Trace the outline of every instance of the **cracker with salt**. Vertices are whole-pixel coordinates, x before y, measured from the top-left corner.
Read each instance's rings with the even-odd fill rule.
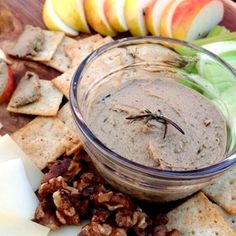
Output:
[[[203,189],[203,191],[209,198],[220,206],[227,212],[230,214],[236,214],[236,167],[235,167],[229,171],[218,179],[217,180],[216,182],[211,184]]]
[[[11,101],[9,103],[7,109],[7,111],[16,113],[33,115],[48,116],[56,116],[60,105],[62,100],[63,94],[55,87],[51,81],[43,80],[38,80],[40,81],[41,89],[40,87],[41,93],[41,97],[36,101],[32,103],[23,106],[17,107],[10,107]],[[13,93],[11,100],[15,98]]]
[[[235,236],[236,234],[232,228],[228,224],[221,215],[203,193],[200,192],[167,214],[169,221],[167,225],[166,225],[168,230],[172,230],[175,229],[179,230],[182,236],[188,236],[192,235],[199,236],[213,236],[217,235],[222,236]]]
[[[77,41],[73,39],[68,37],[64,37],[64,38],[60,44],[59,45],[51,60],[50,61],[46,61],[42,62],[42,63],[55,69],[61,72],[65,72],[71,68],[71,60],[65,53],[65,47],[68,45],[70,45],[76,42]]]
[[[64,73],[52,80],[52,82],[56,88],[58,88],[69,100],[69,95],[70,85],[74,72],[75,74],[76,68],[73,68]]]
[[[93,51],[94,44],[103,39],[102,36],[101,36],[97,34],[97,35],[92,36],[78,40],[77,42],[72,44],[65,47],[65,51],[69,58],[71,59],[72,63],[72,67],[77,66]]]
[[[43,30],[44,34],[44,42],[42,50],[41,50],[34,56],[27,56],[27,58],[28,58],[35,61],[47,61],[51,60],[59,45],[63,39],[64,38],[64,34],[63,32],[59,32]]]
[[[41,169],[45,168],[48,162],[53,161],[65,153],[65,154],[70,155],[74,153],[80,149],[81,145],[80,141],[77,136],[72,133],[62,121],[55,117],[37,117],[25,126],[20,129],[11,135],[15,141],[29,157],[37,166]]]
[[[223,209],[219,206],[215,204],[213,204],[216,209],[218,210],[225,220],[234,230],[236,233],[236,214],[232,215],[229,214]]]

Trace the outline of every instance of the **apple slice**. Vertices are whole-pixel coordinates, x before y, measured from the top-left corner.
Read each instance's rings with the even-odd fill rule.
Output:
[[[72,36],[76,36],[80,33],[79,32],[70,27],[61,20],[56,13],[53,7],[52,0],[46,0],[44,4],[43,11],[43,19],[44,23],[48,29],[56,31],[62,31],[66,33],[67,35]]]
[[[2,62],[0,62],[0,72],[1,70],[0,77],[0,104],[8,100],[10,97],[14,89],[14,84],[13,73],[11,67],[9,67],[6,63]]]
[[[188,41],[192,41],[196,39],[204,36],[213,28],[223,19],[224,11],[223,4],[221,0],[184,0],[178,4],[173,15],[172,22],[172,33],[174,38],[180,39]]]
[[[105,0],[105,4],[104,9],[105,7],[105,13],[109,23],[110,23],[111,27],[118,32],[124,32],[128,31],[128,27],[126,22],[125,19],[124,8],[125,10],[125,0]]]
[[[170,2],[172,0],[153,0],[148,6],[146,9],[145,14],[145,20],[148,31],[153,35],[159,36],[160,34],[160,26],[161,18],[162,14],[166,7]]]
[[[52,0],[53,6],[56,13],[62,21],[72,28],[79,31],[80,32],[90,33],[90,31],[85,17],[84,6],[84,0]]]
[[[176,9],[180,3],[184,1],[185,0],[171,0],[167,6],[165,8],[162,14],[161,21],[160,29],[160,33],[162,37],[172,37],[172,24],[173,16],[175,12]]]
[[[90,26],[97,32],[103,35],[111,36],[115,36],[116,34],[117,33],[113,30],[108,21],[105,14],[105,0],[85,0],[84,3],[85,12],[87,20]]]
[[[133,36],[146,36],[148,32],[145,23],[144,13],[146,8],[150,3],[153,0],[126,0],[125,5],[125,17],[129,30]]]

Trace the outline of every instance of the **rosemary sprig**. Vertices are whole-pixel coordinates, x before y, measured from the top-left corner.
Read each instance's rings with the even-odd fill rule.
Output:
[[[135,121],[136,120],[142,119],[146,118],[146,123],[147,123],[151,120],[156,120],[156,121],[165,125],[164,136],[163,134],[163,139],[165,139],[167,131],[168,124],[172,125],[175,128],[181,133],[184,135],[185,133],[181,127],[179,126],[174,122],[168,118],[164,116],[163,115],[161,111],[162,110],[158,110],[159,114],[151,112],[150,110],[146,109],[143,113],[143,114],[133,116],[133,115],[126,117],[126,119]]]

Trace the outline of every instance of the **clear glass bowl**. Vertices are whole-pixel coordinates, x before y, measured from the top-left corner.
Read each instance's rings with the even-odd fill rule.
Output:
[[[155,37],[132,37],[118,40],[103,46],[92,53],[81,63],[73,77],[70,90],[70,99],[71,107],[74,119],[78,127],[78,132],[84,145],[85,149],[91,157],[94,164],[100,174],[115,188],[136,198],[147,201],[158,202],[172,201],[186,197],[199,190],[216,179],[236,163],[236,155],[234,155],[234,148],[226,150],[225,159],[219,163],[205,168],[191,171],[175,171],[165,170],[144,166],[134,162],[130,161],[124,157],[119,155],[108,148],[92,133],[87,124],[88,113],[91,103],[99,94],[114,86],[124,83],[124,73],[145,73],[145,76],[154,76],[156,71],[163,69],[158,61],[158,50],[148,49],[150,45],[160,45],[181,50],[193,58],[203,58],[211,60],[217,63],[222,71],[230,76],[236,77],[235,71],[228,65],[215,55],[201,48],[189,44],[185,42],[171,39]],[[134,51],[130,50],[128,55],[118,52],[128,47],[133,47]],[[135,51],[136,46],[143,48],[139,52]],[[148,52],[144,61],[141,57]],[[227,142],[230,144],[231,140],[229,135]],[[211,98],[210,92],[207,97]],[[227,106],[224,111],[227,112]],[[138,60],[138,62],[134,58]]]

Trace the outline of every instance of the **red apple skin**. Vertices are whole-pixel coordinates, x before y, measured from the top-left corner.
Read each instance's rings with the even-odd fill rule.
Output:
[[[11,67],[9,65],[8,68],[8,73],[7,84],[3,92],[0,96],[0,104],[8,100],[10,97],[14,89],[14,85],[13,72]]]
[[[160,25],[160,33],[162,37],[168,37],[172,38],[172,29],[171,31],[170,33],[168,22],[169,24],[168,18],[171,17],[172,19],[170,20],[172,20],[171,27],[172,28],[172,26],[173,20],[172,15],[170,15],[170,13],[173,7],[176,3],[177,0],[173,0],[171,0],[169,4],[167,5],[162,14],[162,17]],[[178,0],[178,1],[182,1],[180,0]]]
[[[185,39],[188,32],[188,30],[194,19],[201,9],[209,3],[212,1],[210,0],[183,0],[178,6],[175,10],[175,12],[172,19],[172,29],[173,37],[179,39]]]

